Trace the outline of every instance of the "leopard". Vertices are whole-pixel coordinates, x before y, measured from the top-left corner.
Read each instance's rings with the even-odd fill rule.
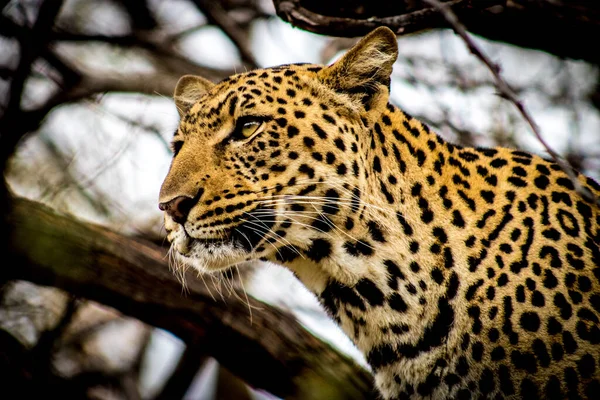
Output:
[[[387,27],[378,27],[329,65],[289,64],[237,73],[216,84],[195,74],[181,77],[172,96],[181,118],[172,141],[173,157],[158,197],[168,241],[177,261],[201,273],[212,274],[260,260],[286,267],[317,298],[324,309],[362,353],[373,375],[379,398],[473,399],[598,398],[600,387],[600,184],[552,158],[506,147],[465,147],[450,142],[389,101],[392,70],[398,55],[398,37]]]

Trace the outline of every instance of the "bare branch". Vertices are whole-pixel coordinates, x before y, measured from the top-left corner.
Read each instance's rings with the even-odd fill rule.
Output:
[[[522,102],[501,75],[500,67],[491,60],[475,43],[468,34],[464,26],[460,21],[457,16],[448,5],[437,0],[421,0],[441,13],[451,26],[454,32],[461,37],[471,53],[484,63],[493,75],[496,87],[499,91],[501,96],[513,103],[519,112],[529,125],[534,134],[552,158],[570,178],[580,195],[595,202],[596,200],[591,192],[584,188],[579,181],[574,171],[562,157],[552,149],[544,139],[537,125],[529,112]]]
[[[9,92],[9,97],[0,122],[0,170],[4,170],[5,164],[9,157],[13,152],[22,135],[21,131],[16,126],[20,116],[21,111],[20,107],[22,94],[25,86],[25,82],[30,73],[32,65],[47,44],[49,33],[54,25],[54,21],[62,5],[62,1],[52,0],[46,0],[41,5],[38,11],[37,19],[28,35],[23,35],[18,38],[21,57],[17,68],[12,77]]]
[[[98,75],[82,76],[80,83],[71,89],[60,92],[48,100],[45,104],[38,108],[33,110],[19,112],[20,116],[20,123],[17,130],[23,135],[38,129],[43,120],[52,109],[61,105],[78,101],[94,95],[109,92],[129,92],[153,95],[161,95],[170,97],[179,76],[161,73],[148,73],[142,74],[129,72],[129,73]]]
[[[154,398],[154,400],[166,400],[183,398],[199,370],[201,369],[208,359],[205,355],[204,349],[206,345],[200,340],[197,344],[188,345],[181,357],[175,369],[160,392]]]
[[[7,80],[14,75],[14,71],[11,69],[7,67],[0,66],[0,79],[5,80]]]
[[[146,0],[122,0],[121,2],[127,11],[129,15],[133,25],[134,29],[139,30],[151,30],[156,28],[158,24],[151,11],[149,8]]]
[[[41,56],[61,75],[62,79],[61,83],[63,87],[67,88],[75,86],[80,81],[82,77],[80,72],[76,70],[71,66],[59,55],[55,52],[48,48],[42,52]]]
[[[502,41],[524,47],[539,49],[564,57],[583,59],[596,64],[600,63],[600,53],[590,46],[589,38],[596,37],[600,34],[600,3],[587,0],[567,1],[545,0],[443,0],[442,3],[450,7],[470,32],[498,41]],[[393,1],[377,0],[332,0],[324,1],[302,0],[274,0],[277,15],[286,21],[300,28],[316,33],[344,37],[355,37],[362,36],[379,26],[387,26],[398,34],[407,34],[434,28],[449,28],[447,20],[433,9],[427,7],[421,2],[413,0],[397,0]]]
[[[348,12],[346,16],[339,17],[341,4],[333,3],[323,3],[323,10],[315,11],[303,6],[304,2],[300,0],[274,0],[277,15],[284,20],[303,29],[316,33],[324,34],[333,36],[352,37],[362,36],[379,26],[387,26],[397,34],[407,34],[417,32],[424,29],[446,27],[447,23],[441,16],[432,9],[406,6],[403,10],[402,2],[397,2],[397,7],[391,7],[398,12],[396,15],[376,16],[372,14],[360,16],[354,13]],[[445,3],[460,14],[474,10],[488,7],[505,1],[499,0],[471,1],[467,0],[450,0]],[[372,4],[371,10],[379,4],[384,9],[383,2]],[[368,7],[367,1],[360,6]],[[338,9],[337,13],[332,11]]]
[[[251,68],[257,68],[258,65],[253,55],[248,46],[248,37],[247,33],[240,29],[235,22],[230,17],[218,2],[210,0],[192,0],[201,12],[206,16],[210,23],[214,24],[222,30],[237,47],[243,61]]]
[[[212,80],[220,80],[233,74],[234,70],[221,70],[204,66],[194,63],[187,58],[180,55],[171,47],[173,44],[169,37],[163,38],[158,38],[151,35],[106,35],[96,34],[92,35],[83,33],[67,31],[63,29],[52,32],[52,42],[99,42],[117,46],[124,48],[141,49],[145,51],[145,55],[153,62],[157,69],[170,71],[179,75],[188,74],[197,74]],[[163,43],[157,39],[164,39]]]

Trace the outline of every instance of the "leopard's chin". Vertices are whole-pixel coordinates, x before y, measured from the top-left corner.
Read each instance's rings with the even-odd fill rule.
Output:
[[[272,209],[257,209],[247,213],[249,220],[234,226],[218,227],[213,227],[211,237],[206,236],[194,237],[189,232],[194,232],[193,227],[178,225],[174,226],[169,234],[168,238],[171,242],[172,250],[177,262],[183,263],[201,272],[212,272],[225,269],[244,262],[259,258],[259,255],[264,255],[264,247],[259,245],[269,238],[269,232],[277,221]]]
[[[183,232],[173,239],[172,244],[172,248],[176,261],[187,265],[202,273],[211,272],[226,269],[242,262],[249,260],[250,253],[236,241],[231,238],[193,238]]]
[[[207,243],[203,241],[192,239],[184,252],[180,252],[175,246],[175,255],[177,260],[189,266],[202,273],[218,271],[226,269],[243,262],[248,261],[249,255],[242,247],[232,242],[222,241],[218,241]]]

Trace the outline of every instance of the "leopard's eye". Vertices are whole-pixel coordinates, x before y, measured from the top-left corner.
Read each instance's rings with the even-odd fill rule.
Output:
[[[247,117],[243,117],[238,120],[235,128],[230,137],[231,140],[244,141],[249,139],[261,132],[265,125],[265,119],[260,117],[249,116]]]
[[[245,123],[244,123],[241,128],[241,134],[244,138],[248,138],[250,137],[259,129],[262,124],[262,122],[256,121],[250,121]]]

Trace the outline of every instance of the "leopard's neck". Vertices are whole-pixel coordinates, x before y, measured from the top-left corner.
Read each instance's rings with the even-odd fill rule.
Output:
[[[363,352],[375,372],[403,359],[408,364],[443,344],[447,345],[451,328],[460,318],[452,301],[459,291],[459,276],[453,267],[458,255],[453,253],[449,236],[444,227],[451,215],[445,215],[440,197],[437,193],[446,178],[443,172],[450,146],[418,121],[391,105],[375,120],[362,120],[369,133],[362,136],[360,153],[365,155],[360,177],[360,206],[342,218],[330,218],[340,228],[300,246],[304,257],[295,257],[291,260],[273,260],[289,267],[304,284],[315,293],[330,314]],[[352,227],[348,230],[347,219],[352,219]]]

